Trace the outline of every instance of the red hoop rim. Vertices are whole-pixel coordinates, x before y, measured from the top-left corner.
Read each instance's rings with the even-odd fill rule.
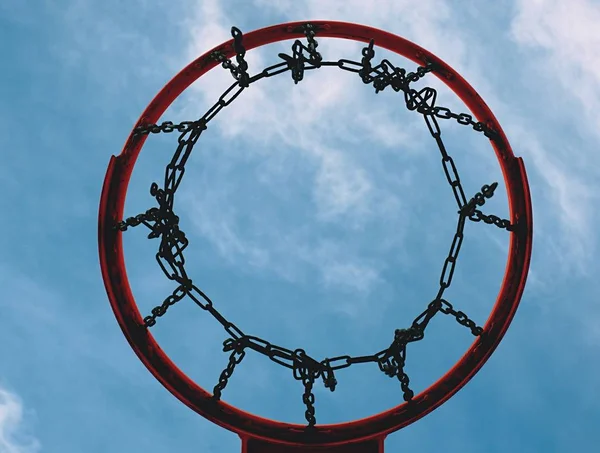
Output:
[[[502,286],[484,329],[485,334],[477,338],[461,359],[438,381],[406,403],[370,417],[346,423],[317,426],[309,430],[305,426],[274,421],[251,414],[220,401],[213,401],[210,394],[185,375],[162,350],[144,324],[129,285],[122,245],[122,233],[113,227],[123,219],[125,197],[133,168],[147,136],[134,138],[132,131],[120,155],[111,157],[102,189],[99,213],[99,254],[102,273],[108,297],[116,318],[130,345],[147,368],[173,395],[196,412],[215,423],[242,436],[263,439],[270,442],[300,445],[331,446],[384,437],[424,416],[442,404],[464,386],[480,369],[497,347],[509,326],[518,307],[525,285],[531,256],[533,217],[528,183],[523,161],[515,156],[503,131],[492,112],[475,90],[453,69],[433,54],[406,39],[378,29],[357,24],[331,21],[310,21],[318,28],[317,37],[341,38],[367,43],[374,38],[376,46],[390,50],[420,65],[433,61],[437,69],[432,72],[458,95],[476,118],[496,131],[498,135],[491,142],[502,170],[507,189],[511,222],[519,227],[510,234],[510,248]],[[229,57],[233,57],[232,39],[203,54],[181,71],[159,92],[142,114],[135,127],[156,122],[177,97],[195,81],[219,63],[209,57],[217,49]],[[244,46],[248,50],[275,42],[305,37],[299,27],[307,22],[292,22],[259,29],[244,35]]]

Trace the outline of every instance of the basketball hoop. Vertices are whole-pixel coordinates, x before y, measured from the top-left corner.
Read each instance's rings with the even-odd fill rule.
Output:
[[[308,452],[317,450],[332,453],[383,453],[383,442],[386,435],[414,422],[443,404],[474,376],[495,350],[510,325],[523,293],[529,267],[532,245],[532,212],[528,182],[522,160],[514,155],[506,136],[491,111],[473,88],[453,69],[433,54],[405,39],[375,28],[343,22],[314,21],[288,23],[265,28],[243,35],[234,27],[233,39],[216,47],[189,64],[160,91],[140,117],[120,154],[110,160],[101,196],[99,215],[99,251],[102,273],[111,306],[124,334],[139,358],[155,377],[178,399],[205,418],[241,436],[243,453]],[[454,120],[488,136],[501,167],[508,194],[510,220],[484,214],[479,209],[493,193],[496,185],[487,185],[470,200],[466,200],[452,159],[442,153],[445,172],[459,206],[459,226],[442,274],[440,293],[409,329],[398,329],[387,356],[378,363],[383,372],[391,373],[400,380],[406,402],[382,413],[349,423],[322,425],[314,423],[314,395],[307,411],[308,426],[278,422],[250,414],[225,403],[218,398],[228,379],[212,394],[199,386],[181,371],[160,348],[149,329],[170,306],[187,296],[214,316],[212,300],[181,276],[178,255],[188,243],[169,204],[169,184],[177,186],[182,175],[169,177],[164,190],[153,184],[152,193],[160,206],[124,222],[124,205],[129,182],[137,158],[149,133],[180,132],[179,155],[192,146],[214,116],[257,80],[290,71],[295,83],[301,82],[305,71],[327,65],[356,73],[378,91],[389,87],[404,93],[407,107],[423,115],[429,130],[440,146],[441,140],[437,118]],[[486,324],[481,328],[441,297],[447,279],[448,287],[462,238],[461,224],[468,220],[483,221],[507,230],[510,237],[509,254],[502,286]],[[406,344],[416,340],[433,315],[438,312],[449,314],[473,332],[476,340],[454,367],[427,389],[414,396],[402,371]],[[144,318],[140,313],[130,288],[124,260],[122,234],[125,229],[140,224],[150,227],[154,238],[167,233],[176,238],[181,249],[161,252],[175,258],[159,263],[168,277],[180,284],[163,306]],[[228,68],[236,81],[201,120],[176,125],[168,122],[156,125],[169,106],[194,82],[218,65]],[[333,371],[360,362],[360,358],[342,357],[347,362],[337,368],[331,364],[336,360],[315,361],[302,351],[284,352],[281,361],[291,360],[303,364],[294,368],[307,388],[312,388],[315,376],[322,377],[326,385],[336,385]],[[283,62],[250,77],[244,57],[245,51],[272,43],[295,39],[292,55],[279,54]],[[231,369],[242,359],[246,349],[255,349],[277,362],[276,347],[257,338],[244,335],[234,324],[220,320],[229,336],[224,346],[232,352]],[[426,75],[433,74],[459,96],[472,114],[456,114],[443,107],[435,106],[435,89],[409,90],[409,83]],[[341,38],[366,43],[360,64],[349,60],[325,61],[317,51],[317,38]],[[420,65],[416,72],[408,74],[385,60],[378,66],[371,66],[375,46],[387,49]],[[308,45],[302,44],[301,39],[308,39]],[[230,62],[236,56],[237,64]]]

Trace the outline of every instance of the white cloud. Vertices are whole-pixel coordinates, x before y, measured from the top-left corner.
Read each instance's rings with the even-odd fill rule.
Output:
[[[375,265],[370,263],[341,261],[329,252],[325,254],[319,252],[319,258],[323,258],[320,262],[323,277],[325,285],[341,286],[362,293],[368,292],[375,284],[382,280]]]
[[[397,193],[398,185],[404,188],[411,179],[411,165],[398,175],[393,187],[382,183],[380,169],[369,171],[367,163],[391,148],[396,152],[416,146],[424,135],[424,127],[419,118],[401,122],[390,119],[404,102],[380,95],[374,102],[374,94],[355,77],[327,67],[317,74],[308,73],[300,84],[294,86],[288,74],[261,81],[244,91],[231,107],[227,107],[211,124],[228,141],[239,137],[244,140],[243,150],[227,150],[227,159],[257,153],[272,163],[258,177],[262,185],[278,190],[290,170],[284,156],[299,152],[303,157],[303,164],[311,168],[308,180],[302,182],[312,188],[313,218],[306,219],[307,225],[288,225],[291,229],[278,233],[266,222],[260,223],[260,235],[253,234],[249,224],[239,224],[239,206],[235,206],[234,191],[222,177],[217,188],[210,187],[185,197],[195,205],[193,219],[199,233],[210,240],[227,260],[264,269],[268,268],[291,279],[304,266],[311,265],[321,272],[322,283],[367,291],[380,281],[378,268],[362,257],[360,251],[346,248],[343,257],[333,254],[331,266],[321,266],[303,257],[316,255],[323,239],[316,240],[305,230],[320,223],[341,225],[351,230],[359,230],[371,221],[388,226],[384,233],[399,239],[380,241],[381,246],[396,247],[404,235],[405,219],[400,219],[399,208],[407,202]],[[390,30],[415,40],[435,52],[440,51],[451,64],[463,60],[464,52],[460,30],[446,24],[452,12],[443,1],[431,0],[417,4],[407,1],[387,1],[374,4],[359,2],[253,2],[261,9],[286,15],[290,21],[295,17],[330,18],[343,21],[355,21]],[[222,2],[196,2],[196,11],[186,20],[190,30],[190,44],[185,54],[189,60],[230,38],[229,30],[232,24]],[[192,86],[191,94],[175,115],[199,117],[233,81],[227,71],[217,67]],[[318,50],[328,59],[351,57],[359,58],[362,44],[345,40],[322,39]],[[253,73],[277,61],[276,53],[289,48],[291,41],[247,52],[246,58]],[[369,137],[369,148],[353,149],[352,144],[357,136]],[[343,250],[342,243],[329,238],[327,242],[333,250]],[[364,279],[347,278],[359,271]],[[401,64],[414,65],[399,57]],[[264,214],[255,212],[257,218]]]
[[[189,30],[190,42],[187,50],[182,56],[186,59],[185,64],[219,44],[232,38],[229,31],[232,25],[223,8],[221,8],[222,2],[218,0],[204,0],[196,2],[187,9],[186,19],[182,25],[184,29]]]
[[[245,265],[262,268],[270,263],[270,255],[267,250],[247,238],[243,238],[238,230],[238,210],[228,200],[229,194],[225,191],[208,191],[209,196],[201,195],[198,191],[195,195],[187,194],[183,197],[184,203],[191,203],[193,211],[191,217],[194,226],[198,229],[199,233],[215,245],[219,254],[230,262],[236,262],[240,261]]]
[[[339,152],[324,153],[314,189],[315,199],[319,213],[324,219],[330,220],[346,213],[350,210],[354,210],[354,217],[362,217],[361,214],[366,214],[367,207],[365,202],[372,188],[367,176],[364,171],[351,163]]]
[[[458,27],[451,25],[452,9],[446,1],[440,0],[425,0],[417,2],[409,0],[382,0],[375,2],[365,2],[361,0],[349,0],[341,2],[310,0],[299,3],[292,0],[285,0],[274,2],[267,0],[255,0],[254,4],[260,8],[273,9],[280,13],[285,15],[287,20],[297,20],[301,18],[353,22],[383,29],[412,40],[421,46],[435,53],[439,53],[445,61],[455,64],[464,58],[466,46],[462,39],[462,33]]]
[[[553,154],[552,150],[542,144],[536,134],[520,125],[515,124],[511,129],[511,134],[515,143],[519,143],[519,148],[527,158],[527,163],[536,170],[533,182],[533,204],[536,229],[536,233],[547,245],[552,254],[562,257],[558,262],[563,270],[575,267],[580,271],[584,271],[590,258],[595,241],[593,224],[595,213],[593,207],[598,201],[598,196],[595,192],[595,184],[575,170],[565,156]]]
[[[518,143],[530,171],[537,235],[544,241],[543,252],[552,254],[557,265],[562,271],[575,269],[584,275],[596,248],[596,239],[593,226],[598,220],[594,207],[598,202],[598,155],[593,147],[586,146],[584,137],[599,133],[600,119],[597,114],[600,102],[600,35],[597,31],[597,24],[600,20],[600,5],[596,2],[577,0],[566,2],[554,0],[518,0],[516,4],[516,13],[511,26],[512,39],[521,47],[526,63],[524,75],[535,80],[534,90],[541,90],[532,101],[538,106],[539,118],[536,123],[511,116],[518,121],[508,126],[514,142]],[[580,130],[581,134],[557,133],[551,126],[566,127],[564,132]]]
[[[41,446],[38,440],[24,433],[24,411],[22,403],[18,396],[0,387],[0,453],[34,453],[40,451]]]
[[[600,130],[600,118],[597,113],[600,105],[600,34],[597,27],[600,22],[600,3],[588,0],[574,0],[566,2],[559,0],[518,0],[517,5],[517,13],[512,25],[512,32],[515,39],[520,45],[544,52],[539,54],[537,59],[541,64],[546,77],[557,79],[564,91],[557,96],[570,95],[577,99],[586,113],[589,124],[595,124],[595,131]]]

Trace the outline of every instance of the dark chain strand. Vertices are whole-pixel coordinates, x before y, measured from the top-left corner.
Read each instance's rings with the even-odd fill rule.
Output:
[[[213,393],[213,397],[215,400],[219,400],[223,391],[227,384],[229,379],[232,375],[237,364],[240,364],[245,355],[245,349],[242,341],[238,340],[229,339],[224,342],[223,352],[232,351],[230,355],[228,365],[222,372],[219,378],[219,383],[214,388]]]
[[[156,318],[163,316],[167,311],[169,307],[174,305],[185,297],[186,293],[183,286],[178,286],[173,293],[166,298],[162,304],[156,307],[151,310],[151,315],[145,317],[144,322],[146,327],[151,327],[156,324]]]
[[[232,36],[234,39],[233,48],[236,53],[236,57],[237,65],[233,64],[231,60],[226,58],[222,52],[217,51],[212,54],[212,58],[220,62],[223,68],[228,69],[232,75],[238,82],[240,87],[247,88],[249,85],[248,65],[245,59],[246,50],[242,43],[243,33],[236,27],[232,27],[231,32]]]
[[[361,62],[342,59],[335,61],[323,61],[321,54],[317,52],[316,29],[310,23],[302,27],[308,42],[307,46],[297,39],[292,47],[292,55],[278,54],[284,61],[266,68],[255,76],[248,76],[242,32],[232,27],[237,65],[217,51],[211,56],[229,70],[236,81],[223,93],[215,104],[197,121],[186,121],[178,124],[168,123],[139,125],[133,135],[179,132],[178,147],[165,172],[164,189],[153,183],[150,192],[160,206],[120,222],[115,227],[122,231],[143,224],[151,230],[148,238],[161,238],[161,243],[156,258],[165,275],[180,284],[176,290],[144,320],[146,327],[154,326],[157,318],[164,315],[168,308],[187,296],[201,308],[209,313],[222,325],[229,337],[224,343],[224,352],[231,351],[227,367],[222,371],[212,396],[218,400],[232,375],[236,365],[241,362],[247,349],[251,349],[267,357],[272,361],[292,370],[294,378],[302,382],[305,389],[303,400],[306,407],[305,416],[309,426],[316,424],[313,388],[315,380],[321,378],[326,388],[334,391],[337,384],[334,372],[358,363],[376,363],[384,374],[398,379],[406,401],[410,401],[414,394],[409,386],[410,380],[404,370],[407,344],[424,338],[425,328],[438,312],[453,316],[459,324],[470,329],[473,335],[481,335],[484,331],[463,312],[455,310],[442,296],[451,283],[464,235],[466,219],[476,222],[492,223],[501,228],[511,230],[510,222],[492,215],[486,215],[476,208],[493,195],[497,183],[484,187],[468,203],[453,159],[446,151],[437,119],[455,119],[460,125],[467,125],[493,139],[496,134],[484,124],[473,120],[472,116],[464,113],[456,114],[444,107],[435,106],[436,90],[427,87],[417,91],[409,85],[435,70],[433,63],[422,66],[409,73],[385,60],[375,67],[370,64],[374,54],[374,40],[363,50]],[[459,220],[449,253],[444,263],[440,280],[440,287],[435,298],[407,329],[397,329],[389,347],[373,355],[352,357],[347,355],[317,361],[302,350],[293,351],[270,343],[262,338],[247,335],[217,311],[209,297],[194,285],[185,272],[183,251],[189,243],[179,227],[179,218],[173,213],[174,195],[183,177],[186,162],[195,144],[210,121],[225,107],[231,104],[243,90],[258,80],[291,71],[295,83],[301,82],[305,70],[318,68],[323,66],[333,66],[358,74],[365,84],[372,84],[377,94],[389,86],[396,92],[403,92],[407,108],[423,115],[427,125],[441,152],[444,172],[451,187],[459,208]]]

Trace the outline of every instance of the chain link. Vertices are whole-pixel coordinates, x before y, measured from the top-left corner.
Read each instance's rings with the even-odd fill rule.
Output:
[[[151,225],[149,222],[158,220],[158,215],[159,209],[154,207],[146,211],[146,212],[133,217],[130,217],[125,220],[121,221],[116,224],[115,229],[122,231],[126,231],[130,227],[134,227],[143,224],[151,229]]]
[[[488,215],[484,214],[479,210],[475,210],[469,218],[471,221],[478,222],[482,221],[487,224],[492,224],[496,226],[501,229],[505,229],[508,231],[513,231],[514,227],[509,220],[501,218],[495,215]]]
[[[315,69],[321,67],[322,58],[321,54],[317,51],[318,44],[315,38],[316,29],[312,24],[308,23],[301,27],[309,44],[305,45],[299,40],[295,40],[292,46],[292,56],[280,52],[278,56],[284,60],[291,71],[292,78],[295,84],[299,83],[303,79],[305,70],[310,69]],[[303,53],[308,51],[308,57]]]
[[[166,121],[159,125],[155,124],[142,125],[137,127],[134,131],[134,135],[138,136],[143,135],[165,133],[170,133],[176,131],[181,133],[185,132],[194,128],[195,122],[187,121],[182,122],[178,124],[175,124],[170,121]]]
[[[398,379],[405,401],[410,401],[414,395],[405,368],[407,344],[423,339],[429,322],[439,313],[453,316],[459,324],[470,329],[473,335],[482,335],[483,330],[462,311],[457,311],[443,296],[445,290],[450,287],[463,240],[466,220],[493,224],[509,231],[513,229],[509,221],[496,216],[483,214],[479,209],[494,193],[497,183],[485,186],[467,202],[458,171],[442,140],[438,119],[452,119],[494,139],[496,134],[487,126],[464,113],[457,114],[444,107],[436,106],[437,92],[429,86],[417,91],[410,85],[436,69],[434,64],[428,63],[409,73],[384,59],[374,67],[371,62],[375,55],[373,40],[362,50],[362,62],[349,60],[325,61],[317,50],[316,29],[311,23],[300,28],[305,34],[307,45],[297,39],[292,46],[292,55],[279,54],[282,62],[268,67],[252,77],[248,73],[242,32],[234,26],[231,30],[237,65],[226,58],[222,52],[215,52],[211,56],[233,75],[235,81],[200,119],[177,124],[167,121],[160,124],[142,124],[135,128],[134,136],[164,133],[179,132],[178,146],[166,169],[163,187],[153,182],[149,191],[159,205],[139,215],[119,222],[114,227],[121,231],[143,224],[151,230],[148,238],[160,238],[160,244],[156,259],[165,275],[178,283],[177,288],[143,320],[148,329],[174,305],[186,296],[221,324],[228,336],[223,345],[223,352],[230,352],[228,363],[214,388],[213,397],[218,400],[233,374],[236,366],[241,363],[248,348],[263,355],[274,362],[291,370],[295,379],[300,381],[304,387],[302,399],[306,407],[305,416],[309,426],[316,425],[314,386],[316,379],[322,379],[325,387],[334,392],[337,382],[334,372],[359,363],[376,363],[382,373]],[[208,296],[198,288],[186,274],[184,252],[189,242],[179,226],[179,219],[173,212],[175,194],[183,178],[186,163],[197,141],[212,119],[254,82],[290,71],[295,84],[302,80],[305,70],[315,69],[324,66],[335,66],[342,70],[357,73],[365,84],[372,84],[377,94],[389,86],[396,92],[402,92],[407,109],[421,114],[441,153],[443,170],[459,208],[457,228],[441,272],[438,293],[425,310],[416,317],[409,328],[396,330],[390,346],[372,355],[354,357],[345,355],[318,361],[301,349],[291,350],[271,343],[261,338],[247,335],[218,311]]]
[[[482,334],[483,330],[481,327],[477,326],[475,322],[470,319],[464,312],[454,310],[453,305],[444,299],[440,299],[441,304],[439,310],[442,314],[448,314],[454,316],[457,322],[461,325],[466,327],[470,329],[473,335],[478,336]]]
[[[175,289],[171,295],[166,298],[162,304],[156,307],[151,310],[151,315],[144,317],[144,325],[147,327],[153,327],[156,323],[156,318],[163,316],[167,311],[169,307],[174,305],[185,297],[186,293],[182,285]]]
[[[224,343],[223,351],[225,352],[232,351],[229,357],[228,365],[225,368],[220,375],[218,384],[213,388],[213,398],[218,401],[221,398],[222,392],[225,388],[229,380],[232,376],[236,365],[239,365],[245,356],[245,351],[243,341],[239,340],[228,339]]]
[[[248,72],[248,65],[245,59],[246,50],[242,43],[243,35],[241,31],[236,27],[231,27],[231,34],[234,39],[233,48],[236,53],[236,57],[237,65],[233,63],[230,59],[226,58],[224,54],[220,51],[216,51],[211,54],[211,58],[221,63],[223,68],[228,69],[241,88],[247,88],[250,82],[250,78]]]

